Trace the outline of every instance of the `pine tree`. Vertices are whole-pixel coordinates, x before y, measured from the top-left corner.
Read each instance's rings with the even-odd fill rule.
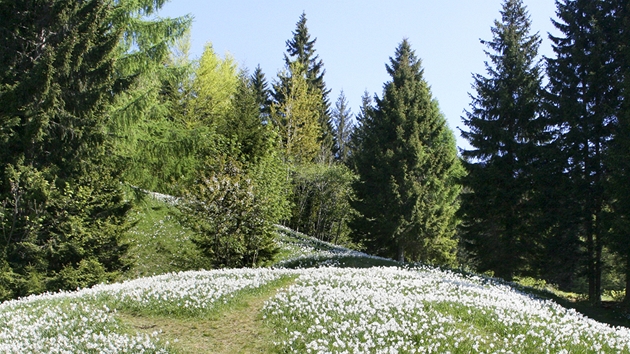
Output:
[[[359,145],[352,155],[352,165],[356,167],[358,180],[353,186],[356,196],[352,204],[359,215],[350,223],[355,239],[361,242],[373,253],[390,257],[396,256],[400,260],[408,259],[440,264],[454,264],[457,241],[455,239],[457,199],[459,187],[454,181],[461,168],[456,152],[454,137],[430,92],[428,84],[424,79],[421,64],[405,39],[396,50],[396,58],[390,58],[391,64],[385,67],[393,79],[385,84],[382,99],[376,98],[376,106],[366,112],[369,118],[363,118],[357,134]]]
[[[630,2],[622,0],[613,0],[605,3],[606,23],[605,28],[608,32],[608,49],[613,60],[607,65],[614,65],[613,76],[610,81],[615,85],[614,90],[618,99],[615,103],[616,114],[613,134],[615,138],[611,141],[607,161],[608,169],[610,176],[606,185],[607,195],[611,202],[611,213],[608,217],[611,228],[611,249],[625,261],[626,293],[624,301],[626,308],[630,308],[630,183],[630,123],[630,45]]]
[[[612,121],[609,117],[614,117],[614,86],[611,81],[614,66],[608,64],[610,58],[606,45],[606,35],[602,26],[605,22],[603,8],[605,1],[563,0],[557,2],[557,14],[560,21],[554,23],[564,37],[551,37],[556,57],[548,60],[547,71],[549,79],[550,104],[547,109],[554,125],[559,128],[558,137],[554,142],[560,164],[559,170],[564,172],[566,206],[565,217],[570,218],[575,226],[572,231],[583,240],[586,248],[585,262],[589,286],[589,299],[596,304],[601,299],[602,252],[604,245],[604,208],[608,203],[604,189],[607,173],[605,162],[609,144],[612,137]]]
[[[473,149],[462,151],[467,172],[462,181],[466,191],[462,196],[463,236],[474,255],[480,271],[493,270],[495,275],[511,280],[513,276],[526,268],[538,230],[531,230],[532,221],[538,216],[532,202],[534,189],[538,147],[549,139],[545,134],[545,122],[541,114],[541,65],[536,61],[541,38],[536,34],[530,35],[531,24],[526,9],[520,0],[506,0],[501,11],[501,20],[496,21],[492,29],[493,37],[492,41],[482,41],[492,52],[486,52],[491,62],[486,64],[487,77],[478,74],[473,77],[476,96],[472,97],[471,109],[463,121],[470,131],[462,131],[462,136],[468,140]]]
[[[303,74],[307,80],[308,86],[310,91],[320,96],[321,103],[318,104],[319,108],[317,120],[321,128],[320,143],[321,147],[320,160],[327,160],[332,156],[332,152],[334,145],[334,137],[328,97],[330,90],[326,88],[324,80],[325,71],[323,68],[323,62],[315,52],[314,46],[316,39],[311,40],[306,23],[307,21],[305,13],[302,13],[293,33],[293,38],[286,41],[287,51],[284,56],[285,64],[288,70],[284,75],[280,75],[277,83],[274,84],[274,89],[273,94],[275,102],[282,104],[291,85],[289,82],[295,75],[292,69],[295,63],[299,63],[301,68],[304,68]]]
[[[129,204],[124,201],[119,179],[121,172],[108,153],[111,146],[105,133],[108,106],[120,87],[115,80],[116,52],[120,40],[119,33],[111,29],[111,19],[117,8],[106,2],[45,1],[31,2],[0,2],[1,25],[0,48],[0,117],[2,135],[0,145],[0,270],[12,281],[0,285],[0,293],[6,297],[21,296],[46,290],[69,289],[89,286],[113,277],[126,266],[122,260],[126,247],[121,241]]]
[[[343,90],[342,90],[336,103],[332,116],[333,116],[334,128],[333,132],[335,136],[335,146],[334,150],[336,154],[336,159],[342,163],[346,163],[350,154],[350,140],[353,128],[352,117],[352,113],[345,96]]]
[[[265,76],[259,64],[255,70],[250,79],[254,91],[256,96],[256,101],[259,106],[260,114],[261,119],[264,124],[268,123],[270,112],[270,107],[272,102],[271,97],[271,91],[268,86]]]

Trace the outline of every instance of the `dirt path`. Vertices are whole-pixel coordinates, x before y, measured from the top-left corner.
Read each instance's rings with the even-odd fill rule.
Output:
[[[156,317],[135,316],[124,314],[119,316],[124,322],[140,332],[151,333],[155,331],[161,332],[160,337],[170,342],[171,346],[179,353],[231,353],[274,353],[274,333],[262,322],[261,311],[265,302],[283,288],[291,284],[295,280],[291,278],[270,286],[265,287],[255,294],[250,294],[243,296],[224,311],[209,319]]]

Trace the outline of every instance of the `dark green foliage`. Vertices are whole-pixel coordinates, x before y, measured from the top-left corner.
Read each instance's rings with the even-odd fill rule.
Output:
[[[332,165],[312,164],[310,165],[302,165],[293,173],[292,178],[293,194],[292,192],[293,205],[292,216],[289,224],[291,228],[322,240],[336,244],[342,241],[347,241],[348,231],[347,222],[349,221],[351,212],[349,202],[352,196],[352,190],[351,185],[356,177],[345,165]]]
[[[536,173],[541,170],[540,146],[551,139],[546,132],[547,124],[541,113],[541,65],[536,61],[540,39],[537,34],[531,35],[529,17],[521,0],[506,0],[503,5],[501,21],[495,21],[492,41],[481,41],[492,51],[487,53],[491,63],[486,63],[487,77],[478,74],[473,77],[476,95],[472,97],[471,109],[463,120],[469,130],[461,133],[468,140],[473,149],[462,151],[467,174],[462,180],[464,187],[461,212],[463,219],[462,228],[465,245],[473,254],[480,272],[491,270],[495,275],[510,280],[513,276],[527,271],[538,241],[540,230],[533,227],[541,216],[537,205],[539,177]]]
[[[236,92],[233,98],[233,109],[227,114],[224,125],[218,127],[218,133],[235,142],[240,147],[240,151],[246,161],[255,161],[268,152],[269,148],[269,141],[275,139],[272,128],[261,121],[261,115],[262,109],[259,101],[260,97],[256,87],[257,81],[251,81],[249,77],[242,76]]]
[[[606,186],[611,205],[611,213],[608,217],[607,224],[611,226],[611,248],[615,254],[621,256],[622,266],[626,282],[625,306],[630,308],[630,175],[630,46],[630,4],[626,1],[614,0],[606,3],[605,9],[609,14],[614,12],[614,16],[607,16],[605,28],[609,31],[607,47],[611,54],[613,61],[607,66],[614,66],[613,72],[614,76],[610,78],[610,82],[614,84],[617,99],[615,103],[616,119],[613,132],[614,138],[610,145],[606,163],[609,167],[610,178],[607,182]]]
[[[333,131],[335,138],[335,148],[334,148],[336,160],[345,163],[347,162],[351,152],[350,141],[353,129],[352,114],[343,91],[341,91],[340,95],[335,105],[332,116],[333,116],[334,127]]]
[[[269,121],[270,110],[272,101],[271,98],[271,91],[268,86],[265,76],[260,66],[258,65],[255,70],[250,79],[252,88],[255,93],[255,100],[259,107],[261,121],[266,125]]]
[[[120,259],[127,247],[120,242],[120,236],[126,227],[125,216],[130,206],[124,201],[119,180],[120,171],[108,156],[109,145],[105,133],[106,116],[105,109],[120,86],[114,81],[115,55],[120,33],[110,27],[113,6],[99,1],[75,2],[58,1],[0,2],[0,13],[3,20],[0,29],[0,118],[2,137],[0,141],[0,257],[3,270],[1,292],[8,297],[21,296],[46,290],[69,289],[78,286],[89,286],[116,276],[125,266]]]
[[[352,155],[352,164],[356,169],[358,179],[353,185],[356,196],[352,203],[358,214],[350,224],[357,241],[363,242],[371,253],[400,259],[418,260],[439,264],[454,264],[456,243],[455,237],[457,200],[459,188],[455,181],[461,169],[456,153],[454,137],[430,92],[428,85],[424,79],[420,61],[416,57],[407,40],[403,40],[387,68],[393,80],[386,83],[382,99],[376,98],[376,107],[363,110],[355,140],[357,144]]]
[[[617,96],[614,76],[615,65],[610,65],[611,53],[606,44],[611,35],[606,29],[606,1],[564,0],[557,3],[559,22],[554,23],[564,37],[551,37],[556,57],[548,61],[549,92],[550,96],[547,110],[557,129],[557,138],[554,143],[558,171],[564,173],[559,185],[566,186],[564,191],[566,209],[561,217],[571,219],[574,226],[571,231],[584,242],[586,250],[584,261],[589,285],[589,299],[598,303],[601,293],[602,255],[605,239],[604,211],[609,201],[605,191],[605,182],[608,178],[608,169],[605,164],[609,146],[614,132],[615,103]]]
[[[306,76],[311,86],[318,89],[322,92],[322,101],[326,103],[325,107],[327,111],[329,106],[327,97],[330,91],[326,89],[324,79],[325,70],[323,68],[323,62],[315,52],[314,46],[316,39],[310,40],[310,35],[306,23],[307,21],[305,13],[302,13],[298,22],[296,25],[296,29],[293,33],[293,38],[286,41],[287,53],[284,57],[285,63],[288,68],[292,62],[298,61],[306,70]]]

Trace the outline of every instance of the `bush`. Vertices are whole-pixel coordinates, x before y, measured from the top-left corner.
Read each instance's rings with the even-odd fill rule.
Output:
[[[278,252],[272,223],[256,195],[254,182],[250,179],[240,163],[224,156],[224,159],[213,165],[208,164],[206,171],[202,172],[197,184],[189,189],[185,194],[184,201],[178,204],[181,213],[181,222],[197,234],[191,239],[215,268],[229,267],[256,266],[272,258]]]

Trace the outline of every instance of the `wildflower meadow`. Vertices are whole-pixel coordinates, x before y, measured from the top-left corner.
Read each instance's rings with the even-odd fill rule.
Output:
[[[505,284],[484,277],[424,266],[382,266],[363,268],[350,267],[343,261],[363,259],[366,264],[382,260],[360,253],[307,240],[300,246],[298,238],[282,246],[299,262],[283,261],[284,265],[317,264],[317,267],[236,269],[171,273],[113,284],[105,284],[72,292],[39,295],[0,304],[0,353],[178,353],[177,344],[166,341],[158,328],[150,333],[140,331],[125,324],[117,315],[123,314],[185,318],[192,322],[218,311],[227,311],[224,305],[245,293],[290,279],[265,301],[259,316],[263,324],[272,330],[274,352],[286,353],[630,353],[630,330],[597,322],[548,300],[543,300]],[[323,257],[333,261],[322,261]]]

